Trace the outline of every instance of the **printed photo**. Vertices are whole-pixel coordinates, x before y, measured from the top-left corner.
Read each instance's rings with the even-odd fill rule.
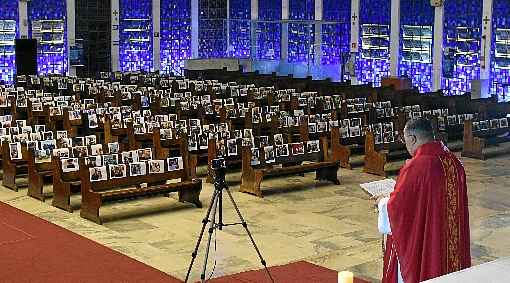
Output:
[[[13,160],[20,160],[22,159],[21,144],[20,142],[15,142],[17,143],[10,143],[9,145],[10,159]]]
[[[108,152],[111,154],[115,154],[119,153],[120,149],[119,143],[117,142],[113,142],[115,143],[108,143]]]
[[[173,158],[169,158],[167,159],[168,171],[170,171],[179,170],[183,168],[183,162],[182,157],[175,157]]]
[[[89,156],[85,158],[85,164],[90,167],[97,167],[102,166],[101,157],[102,156]]]
[[[131,163],[135,163],[139,161],[138,155],[138,151],[134,150],[134,151],[123,152],[121,153],[122,161],[123,163],[127,164]]]
[[[304,144],[302,143],[292,143],[291,145],[292,151],[292,155],[297,155],[304,154]]]
[[[51,151],[47,150],[36,150],[34,151],[35,159],[35,163],[46,163],[51,162]]]
[[[88,151],[86,146],[76,146],[72,148],[73,157],[78,158],[84,157],[88,156]]]
[[[62,168],[62,172],[66,173],[69,172],[78,171],[79,169],[79,167],[78,158],[63,158],[65,159],[61,159]]]
[[[236,156],[238,154],[237,145],[237,140],[235,139],[231,139],[227,140],[227,145],[228,155],[231,156]]]
[[[73,111],[69,111],[69,120],[79,120],[81,119],[81,115],[80,111],[74,110]]]
[[[320,150],[319,144],[319,140],[312,140],[307,142],[307,153],[312,153],[319,152]]]
[[[51,139],[49,140],[45,140],[41,141],[41,149],[44,150],[49,150],[47,151],[52,152],[56,147],[56,140]]]
[[[129,163],[130,172],[130,176],[137,176],[146,175],[146,163],[144,162],[132,162],[134,163]]]
[[[149,174],[162,173],[164,173],[164,160],[151,160],[149,161],[148,162],[149,170]]]
[[[103,181],[107,180],[107,171],[106,166],[100,166],[102,167],[97,167],[89,168],[90,180],[92,182]]]
[[[102,162],[103,166],[113,165],[117,165],[118,163],[118,155],[114,154],[110,154],[108,155],[102,155]]]
[[[94,145],[97,143],[97,137],[94,135],[88,135],[90,136],[85,136],[85,145],[89,146]]]
[[[264,147],[264,158],[266,163],[274,163],[275,161],[275,151],[273,146],[268,146]]]
[[[104,153],[103,150],[102,144],[94,144],[90,146],[91,150],[91,155],[102,155]]]
[[[88,117],[88,123],[89,128],[97,128],[98,126],[98,118],[96,114],[90,114]]]
[[[30,150],[37,150],[38,148],[38,141],[36,140],[32,141],[26,141],[27,147]]]
[[[261,164],[260,163],[260,153],[259,148],[252,148],[251,151],[252,155],[251,157],[251,161],[250,161],[252,166]]]
[[[160,139],[163,140],[168,140],[172,139],[172,129],[166,129],[164,128],[160,130]]]
[[[68,148],[58,148],[53,150],[53,156],[58,156],[60,158],[70,158],[70,152]]]
[[[120,164],[118,165],[110,165],[108,166],[110,173],[110,178],[114,179],[117,178],[121,178],[126,177],[126,165],[124,164]]]
[[[289,156],[289,146],[288,144],[284,144],[282,145],[276,145],[276,157],[278,157],[283,156],[281,157]]]
[[[500,120],[500,127],[503,128],[507,128],[508,126],[508,119],[506,118],[502,118],[498,119]]]

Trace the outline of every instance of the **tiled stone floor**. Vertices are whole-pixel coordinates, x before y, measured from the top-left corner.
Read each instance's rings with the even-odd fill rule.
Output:
[[[265,198],[260,199],[253,196],[237,192],[238,184],[232,184],[231,189],[236,200],[262,253],[269,265],[277,265],[300,260],[305,260],[336,270],[349,270],[366,279],[376,281],[381,277],[382,269],[381,240],[376,227],[376,215],[368,197],[359,187],[359,183],[380,179],[376,176],[365,174],[358,168],[351,171],[340,170],[341,185],[317,184],[314,180],[314,174],[293,177],[272,179],[263,183]],[[178,203],[174,194],[170,200],[164,197],[139,200],[108,205],[100,211],[105,223],[101,226],[80,218],[78,210],[71,214],[52,207],[50,199],[43,203],[26,196],[26,188],[16,193],[0,186],[0,200],[89,238],[181,279],[185,277],[186,272],[213,189],[212,185],[205,183],[201,197],[205,207],[199,210],[191,205]],[[510,164],[508,156],[484,161],[463,158],[468,178],[473,263],[477,264],[510,255]],[[210,267],[216,262],[214,277],[262,267],[242,227],[232,226],[216,233],[216,249],[212,249]],[[224,200],[224,222],[238,221],[233,209],[225,195]],[[193,271],[193,279],[198,279],[205,245],[205,237]],[[234,181],[239,179],[239,173],[227,175],[227,180]],[[76,196],[71,200],[74,206],[79,209],[80,197]]]

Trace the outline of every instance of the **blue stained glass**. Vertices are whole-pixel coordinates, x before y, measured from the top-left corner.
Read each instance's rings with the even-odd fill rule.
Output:
[[[0,80],[10,84],[14,82],[15,64],[15,51],[14,40],[19,32],[18,27],[19,14],[18,11],[18,0],[3,0],[2,7],[0,10],[0,20],[1,24],[0,29],[4,32],[0,32],[2,39],[5,43],[0,46]]]
[[[199,0],[199,57],[204,58],[224,58],[227,54],[227,26],[226,22],[227,16],[227,0]]]
[[[321,29],[322,37],[322,43],[321,47],[322,53],[321,64],[326,65],[341,64],[341,57],[342,53],[350,53],[350,28],[351,6],[351,0],[323,0],[323,20],[328,21],[339,22],[332,24],[323,24]]]
[[[480,75],[480,66],[479,62],[482,18],[482,0],[474,0],[470,1],[458,0],[450,0],[445,2],[444,31],[444,49],[450,48],[454,50],[455,58],[452,78],[443,78],[442,83],[442,87],[446,94],[461,95],[471,90],[471,80],[479,79]]]
[[[281,56],[281,25],[278,21],[281,19],[282,11],[282,7],[281,0],[259,0],[259,20],[263,22],[257,22],[257,59],[262,60],[279,60]]]
[[[175,74],[182,75],[182,70],[184,66],[184,60],[191,57],[191,0],[161,0],[161,37],[160,41],[161,59],[161,74],[170,74],[171,72]]]
[[[382,78],[389,76],[389,57],[391,10],[391,0],[361,0],[360,5],[360,55],[357,59],[358,72],[357,77],[358,81],[363,84],[370,83],[375,86],[380,86]]]
[[[507,0],[494,0],[493,5],[493,26],[491,56],[491,73],[490,77],[491,81],[491,93],[497,95],[500,101],[510,101],[510,2]]]
[[[251,51],[251,39],[250,41],[251,33],[250,27],[251,11],[251,0],[238,0],[236,1],[230,1],[230,44],[229,57],[244,58],[249,58]]]
[[[120,68],[122,72],[135,71],[145,71],[150,72],[153,68],[153,57],[152,50],[153,46],[152,27],[152,0],[120,0],[120,52]]]
[[[66,15],[66,0],[33,0],[28,3],[28,17],[30,22],[29,31],[31,37],[38,40],[37,61],[38,59],[38,72],[40,75],[51,74],[67,74],[68,69],[66,36],[67,38]]]
[[[314,58],[313,53],[314,49],[313,47],[315,40],[315,35],[314,24],[306,23],[289,23],[288,28],[288,63],[302,63],[313,62]],[[314,20],[315,8],[314,0],[289,0],[289,16],[290,20]]]
[[[406,75],[411,78],[412,84],[422,92],[429,92],[432,88],[432,56],[433,36],[434,8],[430,5],[430,1],[418,0],[401,0],[401,27],[400,48],[399,75]]]

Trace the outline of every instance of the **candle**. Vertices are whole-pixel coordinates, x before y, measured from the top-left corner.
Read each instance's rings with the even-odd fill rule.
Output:
[[[348,271],[343,271],[338,273],[338,283],[353,283],[353,273]]]

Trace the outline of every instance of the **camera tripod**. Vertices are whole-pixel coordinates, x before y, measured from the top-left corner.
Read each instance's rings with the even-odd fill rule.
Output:
[[[201,243],[207,224],[209,223],[207,243],[205,253],[205,257],[200,278],[202,283],[206,281],[206,277],[207,265],[213,232],[217,229],[221,231],[224,226],[242,225],[251,241],[252,245],[256,252],[270,279],[273,283],[275,282],[270,273],[259,249],[256,244],[252,235],[248,228],[247,224],[242,215],[225,181],[225,168],[220,168],[215,170],[214,186],[215,188],[211,201],[206,214],[202,222],[202,227],[194,250],[192,253],[192,258],[186,276],[185,283],[187,283]],[[225,190],[241,222],[237,223],[231,223],[227,224],[223,223],[223,190]]]

